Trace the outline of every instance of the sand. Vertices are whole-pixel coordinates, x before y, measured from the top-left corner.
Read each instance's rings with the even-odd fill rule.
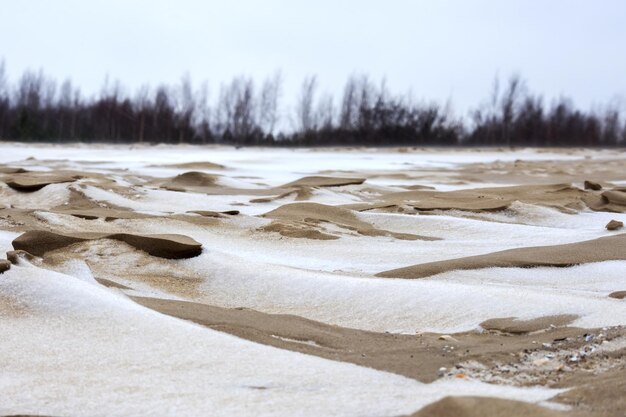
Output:
[[[35,173],[31,172],[12,176],[3,180],[10,187],[15,190],[23,192],[33,192],[41,189],[48,185],[60,183],[72,182],[81,178],[77,176],[73,177],[43,173]]]
[[[553,417],[566,416],[569,414],[548,409],[532,404],[516,401],[482,397],[445,397],[445,398],[425,407],[418,412],[411,415],[411,417],[483,417],[487,416],[496,417]]]
[[[16,250],[23,250],[37,256],[44,256],[47,252],[59,249],[77,243],[91,240],[110,239],[122,241],[153,256],[171,259],[178,259],[198,256],[202,250],[202,244],[186,236],[180,235],[141,235],[122,233],[107,234],[87,233],[61,234],[44,231],[28,231],[17,238],[11,243]]]
[[[496,267],[520,267],[524,268],[545,266],[556,267],[565,267],[587,263],[615,260],[626,260],[626,233],[587,241],[561,245],[520,248],[480,255],[415,265],[383,272],[376,274],[380,277],[406,278],[410,279],[423,278],[455,270],[463,270]]]
[[[284,205],[263,215],[265,217],[279,221],[265,227],[264,230],[278,232],[285,236],[319,239],[334,239],[333,235],[323,233],[316,229],[320,224],[331,223],[342,228],[354,231],[365,236],[389,236],[403,240],[438,240],[438,237],[423,236],[407,233],[401,233],[378,229],[366,222],[361,220],[351,210],[315,203],[295,203]]]
[[[506,333],[517,334],[522,334],[535,332],[557,326],[561,326],[568,325],[578,317],[574,315],[559,315],[555,316],[540,317],[536,319],[526,320],[521,320],[514,317],[489,319],[479,324],[481,327],[486,330],[498,331]]]
[[[582,198],[584,192],[567,184],[555,184],[551,185],[525,185],[510,187],[482,188],[443,192],[424,190],[402,192],[389,194],[383,197],[386,201],[411,205],[419,210],[446,210],[493,211],[506,209],[515,201],[532,204],[537,204],[556,208],[565,211],[582,207]]]
[[[222,218],[238,215],[240,212],[237,210],[228,210],[220,212],[215,211],[203,210],[194,210],[189,212],[192,213],[198,214],[205,217]]]
[[[367,180],[364,178],[349,178],[339,177],[317,176],[307,176],[283,185],[284,188],[295,187],[332,187],[348,185],[361,184]]]
[[[159,164],[151,165],[151,167],[164,168],[182,169],[203,170],[221,170],[227,168],[223,165],[214,163],[206,161],[200,161],[196,162],[191,162],[176,164]]]
[[[163,182],[160,186],[166,190],[175,191],[199,191],[203,189],[216,187],[218,177],[219,176],[196,171],[190,171],[176,176]]]
[[[550,330],[541,334],[526,335],[530,332],[514,331],[508,336],[503,336],[498,333],[460,333],[454,335],[455,351],[442,352],[442,348],[451,343],[436,333],[421,333],[417,335],[404,335],[370,332],[330,325],[296,316],[268,314],[245,308],[226,309],[198,303],[142,297],[132,297],[136,302],[159,312],[195,322],[214,329],[227,332],[249,340],[331,359],[345,361],[417,379],[423,382],[433,382],[438,378],[440,367],[452,368],[461,361],[480,360],[484,362],[487,356],[490,362],[505,360],[511,353],[535,348],[536,341],[547,342],[557,338],[581,335],[587,331],[563,327],[566,322],[544,317],[534,322],[546,323],[543,327],[538,325],[532,326],[533,331]]]
[[[195,414],[437,416],[623,416],[626,373],[626,275],[626,235],[614,226],[626,220],[626,154],[621,150],[380,149],[238,150],[222,147],[158,147],[21,145],[2,143],[0,147],[0,251],[7,259],[0,259],[0,322],[7,333],[21,335],[4,341],[5,372],[0,377],[0,396],[21,401],[0,403],[0,412],[54,415],[141,415],[132,409],[172,416],[193,408]]]
[[[626,290],[622,291],[616,291],[609,294],[609,297],[617,299],[621,299],[619,300],[626,298]]]

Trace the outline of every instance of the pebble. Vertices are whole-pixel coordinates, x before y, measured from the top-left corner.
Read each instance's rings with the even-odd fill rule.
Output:
[[[605,227],[606,227],[606,229],[611,231],[620,229],[621,228],[624,226],[623,222],[615,220],[611,220]]]

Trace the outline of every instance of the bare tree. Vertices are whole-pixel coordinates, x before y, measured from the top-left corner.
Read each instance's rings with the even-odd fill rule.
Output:
[[[515,117],[516,107],[523,94],[524,86],[523,82],[518,74],[514,74],[510,78],[506,89],[500,103],[501,117],[503,129],[503,136],[504,142],[507,146],[511,146],[511,129]]]
[[[140,144],[145,140],[146,126],[146,120],[152,104],[150,88],[146,83],[137,89],[133,103],[134,110],[138,120],[137,123],[137,139]]]
[[[196,98],[195,102],[196,108],[194,114],[194,119],[193,123],[198,132],[203,144],[207,143],[211,136],[211,126],[212,122],[211,117],[212,117],[211,110],[209,103],[209,89],[208,82],[204,81],[200,86],[196,94]]]
[[[7,119],[10,108],[10,101],[8,87],[8,81],[6,75],[6,68],[4,58],[0,62],[0,140],[4,139],[6,132]]]
[[[305,133],[316,130],[317,126],[317,123],[314,106],[315,95],[317,86],[317,80],[316,76],[307,76],[303,81],[296,105],[296,119],[299,130]]]
[[[332,130],[334,126],[335,112],[333,98],[332,94],[326,93],[319,98],[317,105],[316,119],[320,129],[327,130],[327,131]]]
[[[179,143],[183,143],[185,139],[185,133],[190,131],[196,105],[192,85],[191,80],[188,74],[182,77],[176,96],[178,105],[177,108],[177,118],[178,136]]]
[[[276,71],[273,76],[266,78],[262,86],[259,101],[259,126],[268,134],[274,135],[274,131],[279,119],[278,106],[282,88],[282,75],[280,71]]]
[[[358,110],[357,103],[357,84],[355,76],[348,77],[348,79],[344,88],[343,96],[341,105],[340,120],[340,127],[347,130],[352,129],[356,123],[356,119]]]

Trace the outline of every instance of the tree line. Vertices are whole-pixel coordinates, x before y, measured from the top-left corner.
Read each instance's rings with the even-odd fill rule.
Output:
[[[449,104],[416,102],[409,94],[391,94],[384,81],[375,83],[366,75],[349,76],[338,101],[331,94],[320,94],[317,77],[305,77],[290,110],[281,106],[283,78],[279,72],[267,77],[258,87],[251,77],[239,76],[221,86],[215,100],[210,101],[207,82],[195,87],[187,75],[177,85],[142,86],[131,94],[118,82],[105,81],[99,93],[88,97],[68,79],[60,83],[38,71],[27,70],[13,83],[9,82],[3,60],[0,64],[0,139],[6,140],[59,142],[64,141],[131,143],[183,143],[202,144],[219,143],[240,146],[328,146],[332,145],[361,146],[450,146],[459,145],[482,146],[620,146],[626,145],[626,126],[617,105],[609,106],[600,111],[584,111],[575,107],[569,99],[561,98],[547,106],[542,97],[529,92],[523,80],[517,75],[510,77],[502,89],[496,78],[489,99],[473,110],[468,118],[455,117]]]

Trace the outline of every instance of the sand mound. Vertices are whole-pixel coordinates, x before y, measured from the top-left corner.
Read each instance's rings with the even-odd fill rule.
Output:
[[[73,176],[69,176],[43,173],[35,173],[29,172],[29,173],[12,176],[4,181],[10,187],[15,190],[23,192],[32,192],[37,191],[51,184],[72,182],[82,177],[77,175]]]
[[[567,184],[556,184],[552,185],[543,185],[484,188],[471,189],[442,192],[423,190],[410,191],[388,194],[383,196],[384,201],[398,205],[405,204],[411,205],[417,210],[447,210],[488,211],[502,210],[508,208],[512,202],[517,201],[530,204],[543,205],[556,208],[565,211],[569,211],[569,209],[582,207],[581,198],[584,192]]]
[[[31,254],[28,252],[21,250],[14,250],[10,251],[6,252],[7,259],[10,263],[14,265],[18,265],[21,258],[25,259],[29,261],[34,259],[35,257]]]
[[[611,204],[614,204],[624,206],[626,206],[626,192],[622,190],[610,190],[602,192],[602,196]]]
[[[110,234],[102,233],[83,233],[63,234],[46,231],[29,231],[16,238],[12,243],[13,247],[17,250],[23,250],[37,256],[42,256],[47,252],[68,246],[76,243],[100,239],[112,239],[122,241],[153,256],[171,259],[189,258],[199,255],[202,250],[202,245],[191,238],[183,235],[141,235],[121,233]]]
[[[251,199],[249,203],[265,203],[274,201],[279,200],[295,194],[295,201],[303,201],[308,200],[312,197],[313,193],[313,187],[309,187],[303,186],[274,196],[266,197]]]
[[[567,414],[552,410],[530,403],[520,401],[510,400],[488,397],[474,397],[468,396],[458,397],[448,396],[423,408],[419,411],[411,415],[411,417],[553,417],[566,416]]]
[[[489,319],[479,324],[484,330],[492,330],[515,334],[521,334],[539,331],[548,329],[554,326],[565,326],[579,317],[575,315],[557,315],[555,316],[551,316],[541,317],[529,320],[520,320],[514,317]]]
[[[519,248],[479,255],[415,265],[379,273],[375,276],[413,279],[426,277],[453,270],[462,270],[495,267],[535,267],[544,266],[563,267],[587,263],[615,260],[626,260],[626,233],[613,236],[605,237],[586,241],[560,245]]]
[[[175,164],[150,165],[150,167],[167,168],[189,169],[198,170],[218,170],[225,169],[225,166],[218,164],[206,161],[200,161],[198,162],[194,162]]]
[[[626,373],[624,367],[622,366],[612,370],[591,374],[588,371],[584,374],[571,378],[571,382],[576,386],[558,395],[555,399],[560,402],[577,408],[581,412],[573,414],[574,416],[595,417],[623,417],[626,409]],[[623,357],[623,349],[622,353],[616,352],[615,354]]]
[[[72,215],[72,216],[88,220],[103,219],[106,221],[111,221],[119,219],[139,219],[155,217],[148,214],[139,213],[128,210],[122,210],[106,208],[92,208],[94,209],[80,210],[76,210],[56,211],[59,213]]]
[[[297,187],[328,187],[348,185],[356,185],[364,183],[366,179],[364,178],[347,178],[339,177],[317,176],[307,176],[286,184],[280,188]]]
[[[351,230],[363,235],[370,236],[390,236],[404,240],[436,240],[438,238],[428,237],[405,233],[398,233],[380,229],[377,229],[371,224],[361,220],[352,211],[339,207],[325,205],[317,203],[294,203],[284,205],[263,215],[264,217],[280,221],[264,228],[267,231],[269,227],[278,232],[286,236],[297,237],[309,237],[302,231],[309,230],[316,230],[320,223],[331,223],[346,229]],[[330,239],[329,237],[318,237],[315,238]]]
[[[339,239],[339,236],[334,235],[322,232],[320,230],[304,225],[292,223],[284,223],[279,221],[275,221],[266,226],[260,228],[260,230],[267,232],[275,232],[281,234],[282,236],[294,238],[302,238],[320,240],[334,240]]]
[[[0,166],[0,174],[19,174],[23,173],[28,172],[28,171],[22,168],[16,167],[4,166]]]
[[[191,171],[176,176],[162,183],[160,187],[172,191],[192,191],[204,188],[212,188],[216,186],[218,176],[216,175],[195,171]]]
[[[617,299],[622,299],[626,298],[626,290],[622,291],[616,291],[609,294],[609,297]]]
[[[198,214],[205,217],[220,218],[237,215],[240,213],[238,210],[214,211],[200,210],[196,210],[192,211],[188,212],[190,213]]]
[[[604,211],[620,213],[626,212],[626,191],[622,188],[618,188],[605,191],[600,194],[594,193],[590,193],[584,197],[584,201],[592,210],[599,211]]]

